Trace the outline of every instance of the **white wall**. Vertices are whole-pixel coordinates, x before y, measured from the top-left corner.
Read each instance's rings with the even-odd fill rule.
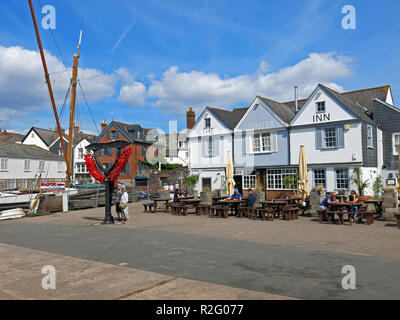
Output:
[[[29,145],[33,145],[37,146],[46,150],[50,150],[49,149],[47,146],[36,133],[32,129],[29,134],[23,142],[23,144]]]
[[[343,108],[339,105],[322,90],[316,89],[310,97],[306,103],[300,110],[300,111],[292,121],[291,126],[326,123],[330,123],[336,121],[344,121],[348,120],[357,119],[357,117],[350,112],[347,108]],[[317,114],[316,109],[316,103],[325,101],[326,115],[329,115],[330,120],[324,119],[321,121],[316,121],[313,117]]]
[[[293,128],[290,135],[291,151],[291,164],[294,165],[298,164],[299,158],[300,146],[304,145],[306,154],[307,163],[311,164],[332,163],[353,163],[355,164],[363,162],[362,153],[361,123],[352,123],[350,130],[344,132],[344,137],[345,147],[331,150],[317,150],[316,147],[315,127],[297,128]],[[356,157],[353,159],[353,154]],[[332,125],[336,125],[333,122]]]
[[[225,167],[227,162],[227,158],[228,152],[232,152],[232,138],[231,134],[227,134],[223,135],[213,136],[213,144],[218,144],[218,156],[214,157],[204,157],[202,147],[203,140],[199,141],[197,137],[193,138],[190,138],[189,149],[189,157],[190,165],[191,169],[206,168],[218,168]],[[204,141],[208,141],[209,136],[205,136],[201,138],[206,140]],[[223,137],[223,140],[220,138]]]
[[[0,171],[0,179],[29,179],[38,178],[40,173],[42,179],[64,179],[66,176],[66,166],[65,162],[59,161],[48,160],[44,160],[44,170],[39,172],[39,164],[40,160],[34,159],[26,159],[26,160],[30,160],[30,171],[25,171],[25,159],[15,158],[8,158],[8,171]],[[60,171],[58,164],[61,164]]]
[[[219,168],[221,169],[193,170],[191,172],[192,175],[199,175],[199,180],[195,187],[195,189],[199,194],[202,190],[202,179],[205,178],[211,178],[212,188],[212,190],[222,190],[226,189],[225,182],[225,169]]]

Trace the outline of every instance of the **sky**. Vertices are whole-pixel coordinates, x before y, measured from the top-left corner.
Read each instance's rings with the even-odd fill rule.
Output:
[[[69,97],[66,97],[72,72],[73,56],[76,51],[81,27],[83,32],[80,56],[76,120],[83,131],[97,133],[101,122],[114,120],[168,131],[168,121],[177,121],[179,130],[186,127],[186,112],[190,106],[199,114],[205,106],[225,108],[248,107],[257,95],[280,101],[294,100],[294,86],[298,85],[300,98],[307,98],[318,83],[323,83],[338,91],[346,91],[386,85],[391,85],[395,106],[400,100],[400,76],[398,70],[400,59],[400,25],[398,21],[400,0],[353,0],[339,1],[317,0],[202,0],[148,0],[144,1],[122,0],[33,0],[34,7],[62,125],[67,128],[69,116]],[[0,128],[25,133],[30,127],[55,128],[56,124],[49,97],[27,0],[0,0]],[[355,29],[343,29],[341,20],[347,15],[341,11],[346,4],[355,7]],[[45,30],[40,22],[47,17],[41,11],[47,4],[55,8],[55,29]]]

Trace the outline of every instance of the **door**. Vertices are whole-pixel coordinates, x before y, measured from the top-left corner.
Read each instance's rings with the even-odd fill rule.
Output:
[[[239,189],[238,190],[241,195],[243,191],[242,180],[242,175],[237,175],[239,176],[234,176],[235,185],[235,189]]]
[[[212,191],[212,183],[211,178],[202,178],[202,190],[204,193],[205,188],[209,190],[207,191]]]

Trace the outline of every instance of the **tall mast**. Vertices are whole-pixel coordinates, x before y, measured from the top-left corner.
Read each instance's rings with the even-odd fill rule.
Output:
[[[33,5],[31,0],[29,0],[29,4],[33,22],[37,39],[39,49],[44,70],[45,76],[46,81],[48,88],[53,109],[54,115],[56,119],[58,134],[59,134],[62,147],[67,168],[67,180],[69,180],[71,175],[70,164],[68,160],[66,149],[64,142],[62,129],[59,120],[55,100],[53,92],[49,74],[44,54],[42,45],[35,15]]]
[[[76,90],[77,82],[78,70],[80,54],[80,50],[82,35],[82,29],[80,32],[79,41],[77,49],[77,54],[74,54],[74,60],[72,77],[71,82],[72,86],[71,91],[71,98],[70,113],[69,134],[68,153],[68,157],[67,157],[70,164],[71,166],[72,162],[72,146],[73,142],[74,120],[75,107],[76,95]]]

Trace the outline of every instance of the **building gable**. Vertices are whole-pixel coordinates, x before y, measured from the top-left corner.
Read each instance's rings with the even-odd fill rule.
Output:
[[[205,109],[196,122],[193,128],[189,131],[188,137],[190,138],[207,135],[222,134],[230,133],[231,129],[226,126],[209,108],[205,108]],[[210,123],[210,128],[206,128],[206,120],[204,119],[209,119]]]
[[[234,131],[256,130],[272,129],[285,127],[285,123],[270,107],[266,102],[257,97],[252,104],[238,124]]]
[[[323,86],[319,85],[310,96],[307,101],[294,118],[291,123],[291,126],[308,125],[329,124],[330,122],[345,121],[359,119],[355,113],[354,113]],[[320,110],[318,110],[318,105],[320,106]],[[325,109],[325,111],[321,110]]]
[[[33,127],[32,127],[25,136],[22,140],[22,142],[20,143],[27,145],[34,145],[44,149],[49,150],[49,146],[47,144],[35,130]]]

